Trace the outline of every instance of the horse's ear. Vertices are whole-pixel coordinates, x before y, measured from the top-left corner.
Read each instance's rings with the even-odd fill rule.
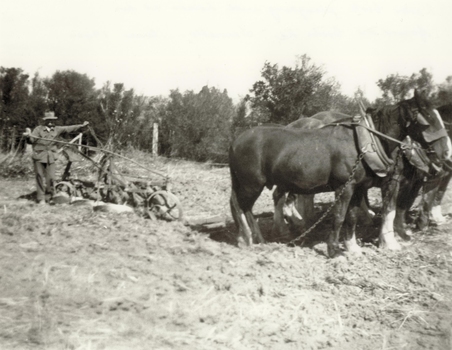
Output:
[[[361,99],[358,100],[359,111],[361,116],[364,117],[365,115],[365,110],[364,105]]]
[[[365,111],[366,114],[374,114],[374,113],[376,110],[376,108],[368,107]]]
[[[420,125],[429,126],[430,124],[426,118],[420,113],[420,109],[422,109],[428,106],[427,94],[426,91],[418,91],[418,89],[415,89],[414,94],[414,98],[416,103],[416,107],[412,110],[412,112],[417,121]]]
[[[420,90],[416,89],[414,91],[414,98],[417,104],[420,105],[426,101],[427,99],[427,92],[424,90],[418,91]]]

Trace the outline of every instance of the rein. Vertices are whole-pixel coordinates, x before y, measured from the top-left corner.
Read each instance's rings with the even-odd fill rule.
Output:
[[[134,160],[114,152],[108,150],[95,147],[82,144],[80,145],[75,145],[71,143],[63,141],[61,141],[53,139],[43,138],[35,136],[33,136],[33,138],[47,141],[51,141],[53,143],[57,143],[67,145],[76,146],[80,146],[90,150],[99,151],[121,158],[130,162],[156,175],[160,176],[164,178],[168,178],[168,176],[154,170],[150,169],[135,161]]]
[[[366,129],[376,135],[399,144],[401,149],[411,164],[415,167],[423,171],[426,171],[421,168],[410,160],[410,157],[407,156],[406,151],[415,149],[420,150],[417,154],[421,161],[428,166],[433,168],[436,172],[439,172],[439,169],[435,162],[424,156],[421,151],[425,151],[427,154],[431,153],[435,153],[430,143],[426,149],[417,143],[406,142],[398,140],[381,132],[377,130],[367,126],[359,123],[359,116],[353,117],[351,122],[347,121],[351,118],[345,118],[334,123],[327,124],[322,127],[331,126],[345,126],[349,127],[353,126],[356,127],[358,126]],[[445,166],[447,170],[452,171],[452,165],[446,164],[441,165]]]
[[[383,133],[382,133],[375,129],[373,129],[364,125],[362,125],[355,121],[349,122],[351,123],[346,123],[339,121],[339,122],[327,124],[322,127],[331,126],[340,126],[338,125],[345,126],[357,126],[362,127],[375,134],[381,137],[385,138],[389,140],[397,143],[403,146],[407,146],[405,145],[407,144],[402,141],[396,139]],[[414,146],[414,147],[419,148],[418,146]]]

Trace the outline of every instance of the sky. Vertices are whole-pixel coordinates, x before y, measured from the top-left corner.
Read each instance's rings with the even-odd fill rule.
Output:
[[[452,27],[450,22],[452,0],[382,0],[376,1],[354,0],[229,0],[162,0],[68,0],[0,0],[2,16],[0,23],[0,66],[20,68],[32,75],[37,72],[43,77],[50,77],[58,70],[74,70],[94,79],[98,89],[107,82],[124,83],[126,88],[148,96],[168,96],[171,89],[199,91],[205,85],[228,91],[228,95],[236,102],[247,94],[255,82],[261,79],[260,73],[266,61],[279,66],[295,67],[297,56],[306,54],[314,64],[323,68],[327,77],[334,78],[341,86],[341,92],[350,96],[360,87],[371,101],[382,95],[375,82],[391,74],[410,75],[425,68],[431,73],[436,84],[444,83],[447,77],[452,75]]]

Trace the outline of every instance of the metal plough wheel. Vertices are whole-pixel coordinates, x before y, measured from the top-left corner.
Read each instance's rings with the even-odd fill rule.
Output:
[[[72,183],[65,181],[64,181],[57,183],[55,186],[55,192],[57,193],[61,192],[65,193],[71,197],[76,195],[76,190]]]
[[[60,182],[55,185],[55,193],[53,197],[53,202],[58,204],[69,203],[75,194],[76,191],[73,185],[69,182],[62,181],[64,182]]]
[[[161,218],[170,221],[179,220],[183,220],[183,211],[182,206],[179,200],[175,195],[168,191],[164,190],[160,190],[153,193],[147,198],[146,203],[148,210],[156,215]]]

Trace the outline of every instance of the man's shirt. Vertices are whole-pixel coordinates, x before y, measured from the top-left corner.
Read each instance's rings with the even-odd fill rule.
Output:
[[[54,141],[59,136],[64,133],[69,133],[80,129],[84,125],[74,125],[72,126],[57,126],[53,128],[49,128],[46,126],[37,126],[33,131],[30,136],[30,140],[33,146],[33,151],[32,158],[34,161],[38,161],[42,163],[54,163],[57,156],[58,147]],[[47,140],[38,139],[37,137],[41,138],[45,138]]]

